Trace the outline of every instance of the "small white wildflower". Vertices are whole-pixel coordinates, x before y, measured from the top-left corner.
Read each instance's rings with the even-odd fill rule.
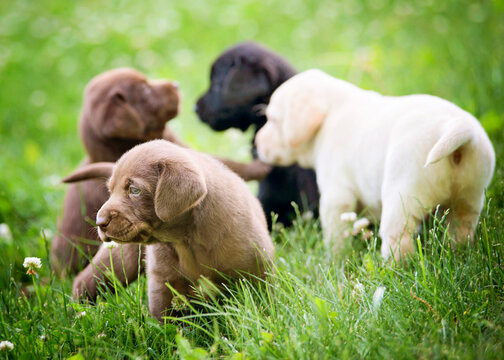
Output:
[[[120,245],[116,242],[112,241],[108,242],[104,242],[103,244],[103,247],[107,249],[112,249],[117,247]]]
[[[379,286],[376,290],[373,295],[373,308],[376,310],[378,310],[381,304],[384,295],[385,289],[385,287],[381,286]]]
[[[12,351],[14,348],[14,344],[12,342],[8,341],[1,341],[0,344],[0,351],[6,351],[4,352]]]
[[[361,295],[365,293],[365,289],[363,284],[359,282],[358,281],[356,285],[355,283],[354,289],[352,291],[352,297],[360,297]]]
[[[358,283],[354,286],[354,290],[359,293],[364,293],[365,289],[363,284],[359,282],[356,282]]]
[[[174,310],[178,311],[182,311],[186,309],[187,309],[187,298],[183,295],[178,295],[180,296],[175,296],[172,298],[171,305]]]
[[[346,223],[353,222],[357,219],[357,214],[354,212],[345,212],[340,215],[340,220],[343,222],[348,222]]]
[[[23,267],[27,269],[27,274],[32,275],[36,274],[36,269],[40,269],[42,266],[41,259],[36,257],[26,257],[24,260]]]
[[[363,229],[367,228],[369,226],[370,222],[367,218],[362,218],[354,222],[353,227],[354,232],[359,232]]]
[[[305,220],[312,220],[314,216],[313,212],[311,211],[307,211],[302,214],[302,218]]]
[[[41,335],[39,338],[40,341],[45,342],[49,339],[48,338],[46,335]]]
[[[83,312],[76,313],[75,317],[78,319],[80,319],[86,316],[86,311],[81,311]]]
[[[47,228],[43,228],[41,231],[41,235],[47,240],[52,239],[52,238],[54,234],[52,230]]]
[[[107,338],[106,337],[107,335],[103,332],[97,335],[98,340],[99,339]]]
[[[11,240],[12,239],[12,235],[9,226],[5,223],[1,223],[0,226],[0,238],[3,238],[7,240]]]

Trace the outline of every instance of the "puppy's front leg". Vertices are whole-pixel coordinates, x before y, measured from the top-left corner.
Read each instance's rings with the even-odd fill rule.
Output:
[[[148,245],[147,250],[146,260],[148,283],[148,295],[149,309],[153,317],[157,318],[160,322],[164,322],[163,317],[171,314],[173,295],[172,290],[165,284],[167,283],[178,292],[182,295],[187,295],[190,290],[190,283],[180,270],[179,263],[179,257],[171,244],[163,243]]]
[[[110,261],[110,251],[112,251],[114,273],[119,282],[124,285],[137,279],[138,275],[139,259],[139,244],[125,244],[112,249],[101,246],[89,265],[78,274],[73,283],[73,297],[77,299],[80,298],[87,298],[91,300],[96,299],[97,293],[97,288],[98,284],[104,282],[110,287],[114,284],[110,278],[106,276],[107,272],[111,270]],[[122,248],[122,256],[121,253],[121,246]]]
[[[322,226],[324,234],[324,241],[327,249],[331,249],[335,255],[342,255],[350,244],[346,244],[344,235],[345,225],[341,219],[341,214],[345,212],[354,211],[356,202],[355,196],[349,192],[333,193],[328,194],[321,191],[320,208],[320,214]]]
[[[189,282],[181,276],[171,276],[171,279],[167,280],[163,277],[161,277],[150,275],[148,279],[148,295],[149,309],[152,316],[156,318],[162,323],[164,322],[164,317],[171,314],[173,295],[172,290],[165,284],[168,283],[182,295],[187,295],[190,289]]]

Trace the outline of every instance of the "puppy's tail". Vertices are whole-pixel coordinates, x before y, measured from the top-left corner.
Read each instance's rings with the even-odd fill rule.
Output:
[[[474,134],[474,129],[469,122],[454,121],[446,127],[440,138],[432,148],[429,153],[424,167],[426,167],[439,161],[453,154],[456,165],[460,162],[462,154],[458,149],[473,140]]]
[[[64,183],[72,183],[92,179],[99,178],[103,178],[107,179],[111,176],[115,163],[111,162],[98,162],[85,165],[78,169],[66,177],[61,181]]]

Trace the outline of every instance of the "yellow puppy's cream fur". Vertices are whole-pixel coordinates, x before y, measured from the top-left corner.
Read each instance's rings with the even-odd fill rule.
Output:
[[[374,219],[380,219],[380,235],[382,239],[382,255],[387,258],[392,252],[396,258],[414,249],[411,237],[426,216],[438,205],[450,209],[451,228],[455,238],[461,242],[473,236],[484,201],[484,192],[492,176],[495,163],[494,150],[483,128],[473,116],[449,102],[434,96],[420,95],[393,97],[361,89],[349,83],[332,77],[318,70],[309,70],[295,76],[283,84],[274,92],[266,112],[268,121],[256,136],[259,157],[262,161],[285,166],[296,163],[316,170],[318,185],[321,193],[320,212],[326,242],[333,243],[337,249],[343,246],[340,214],[357,208],[366,209]]]

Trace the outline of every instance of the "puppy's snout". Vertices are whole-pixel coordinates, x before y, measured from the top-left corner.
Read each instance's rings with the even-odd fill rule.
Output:
[[[102,231],[106,231],[107,227],[110,222],[111,218],[110,216],[101,216],[97,215],[96,222],[97,225]]]
[[[164,79],[157,79],[153,80],[150,80],[149,83],[152,86],[158,88],[170,88],[176,90],[178,90],[180,83],[177,81],[168,80]]]

